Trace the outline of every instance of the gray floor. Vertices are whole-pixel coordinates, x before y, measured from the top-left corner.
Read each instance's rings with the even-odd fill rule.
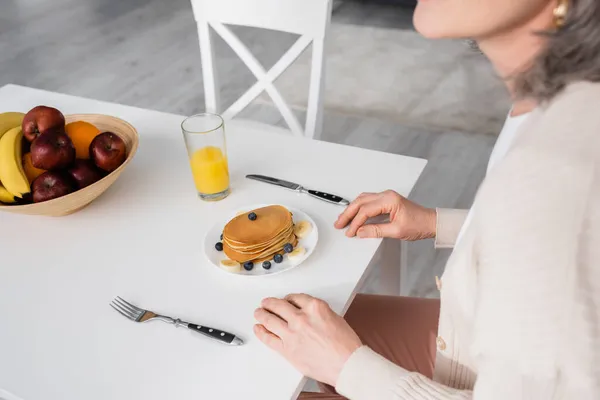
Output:
[[[189,0],[1,0],[0,8],[0,85],[13,83],[147,108],[188,115],[203,110],[202,82],[197,38]],[[411,198],[427,206],[468,207],[482,178],[485,164],[495,140],[494,136],[439,129],[409,127],[393,122],[358,116],[327,112],[323,140],[429,159],[429,163]],[[395,6],[373,5],[363,2],[344,2],[336,6],[333,23],[377,26],[395,29],[412,29],[410,10]],[[434,252],[431,242],[409,243],[408,254],[410,272],[407,277],[412,295],[437,297],[433,276],[441,274],[448,252]],[[221,88],[224,105],[230,103],[254,82],[252,76],[229,49],[219,45],[218,50],[220,73],[228,78]],[[265,42],[266,33],[259,30],[235,29],[265,67],[271,66],[294,39],[292,35],[278,35]],[[268,122],[281,123],[281,119],[268,106],[257,105],[247,112]]]

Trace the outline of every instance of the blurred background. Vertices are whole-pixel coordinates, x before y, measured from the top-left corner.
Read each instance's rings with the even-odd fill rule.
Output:
[[[464,41],[432,41],[419,37],[412,25],[414,0],[335,0],[326,49],[325,119],[322,140],[427,159],[429,163],[411,195],[412,199],[426,206],[468,208],[485,170],[488,158],[509,107],[507,95],[486,59]],[[201,63],[196,26],[189,0],[0,0],[0,86],[11,83],[190,116],[204,109]],[[434,250],[431,241],[408,244],[408,286],[412,296],[437,297],[434,279],[443,269],[448,253]],[[229,105],[255,82],[255,78],[225,43],[217,39],[217,68],[220,76],[222,107]],[[266,69],[270,68],[295,41],[295,35],[250,28],[233,27],[234,31]],[[274,83],[301,117],[307,103],[310,49]],[[245,113],[274,124],[284,123],[267,96],[260,96]]]

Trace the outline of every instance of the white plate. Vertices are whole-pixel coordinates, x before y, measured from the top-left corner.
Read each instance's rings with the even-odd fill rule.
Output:
[[[299,239],[299,246],[306,248],[306,254],[301,258],[292,262],[284,253],[284,259],[282,263],[278,264],[271,260],[271,269],[266,270],[262,267],[262,263],[255,264],[251,271],[247,271],[242,267],[240,272],[231,272],[231,274],[249,276],[259,276],[270,275],[282,272],[298,266],[310,256],[316,247],[318,240],[318,229],[313,219],[307,214],[300,210],[283,205],[293,214],[293,220],[295,224],[301,221],[309,221],[312,226],[312,230],[305,238]],[[223,251],[220,252],[215,249],[215,244],[221,241],[220,239],[223,229],[228,222],[241,212],[248,212],[262,207],[269,206],[268,205],[257,205],[244,207],[237,210],[226,216],[209,230],[204,241],[204,251],[209,261],[215,266],[225,272],[220,266],[220,261],[228,258]]]

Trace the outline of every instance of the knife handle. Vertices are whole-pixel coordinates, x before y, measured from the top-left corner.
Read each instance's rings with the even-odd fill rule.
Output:
[[[243,341],[234,335],[233,334],[216,329],[199,325],[188,323],[187,327],[192,330],[207,336],[212,339],[231,345],[238,345],[243,344]]]
[[[349,201],[339,196],[323,192],[312,190],[307,190],[306,192],[310,195],[321,200],[331,203],[346,206],[350,204]]]

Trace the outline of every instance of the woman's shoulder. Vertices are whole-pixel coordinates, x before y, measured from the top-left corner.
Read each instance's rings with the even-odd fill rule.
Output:
[[[574,105],[579,105],[581,109],[585,109],[594,110],[593,100],[597,101],[600,100],[600,82],[578,81],[570,84],[552,100],[548,102],[548,105],[566,103]]]
[[[591,136],[595,138],[600,138],[600,83],[584,82],[576,82],[568,86],[558,95],[553,99],[539,108],[540,117],[539,122],[552,132],[556,131],[557,134],[568,133],[575,141],[580,136],[587,139]],[[576,132],[577,128],[586,130],[580,133]]]
[[[566,113],[572,115],[572,120],[578,120],[584,123],[592,121],[597,123],[600,119],[600,115],[598,108],[600,101],[600,82],[581,82],[572,83],[553,99],[541,107],[547,118],[560,117],[564,117]]]
[[[527,122],[522,128],[522,133],[514,146],[528,152],[541,152],[553,155],[559,159],[567,160],[568,159],[597,162],[600,158],[600,83],[584,82],[578,82],[570,85],[548,103],[540,106],[531,116]]]
[[[600,84],[580,83],[568,87],[558,96],[550,102],[534,111],[521,127],[508,153],[488,175],[481,188],[477,199],[489,206],[485,211],[489,215],[495,214],[503,220],[518,221],[526,219],[528,215],[534,215],[545,206],[560,212],[567,204],[573,209],[580,209],[586,205],[590,190],[600,184],[600,111]]]

